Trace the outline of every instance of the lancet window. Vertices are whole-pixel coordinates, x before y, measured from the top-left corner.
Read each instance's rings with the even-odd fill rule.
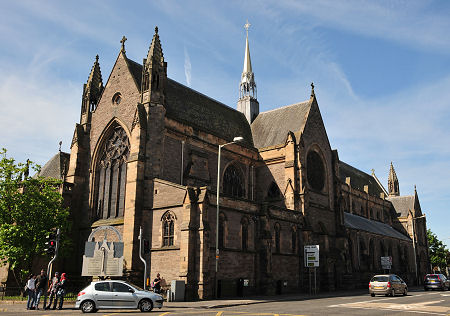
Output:
[[[95,179],[94,204],[96,219],[103,219],[119,217],[123,217],[124,213],[127,164],[130,146],[128,136],[122,127],[116,126],[109,137],[104,143],[100,152],[99,159],[96,165]]]
[[[163,247],[173,246],[174,242],[174,229],[175,217],[173,213],[171,212],[166,212],[163,217],[162,219],[163,231]]]

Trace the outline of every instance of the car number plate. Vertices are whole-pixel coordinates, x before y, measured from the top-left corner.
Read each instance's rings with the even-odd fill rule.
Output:
[[[385,287],[379,286],[375,286],[375,289],[382,289]]]

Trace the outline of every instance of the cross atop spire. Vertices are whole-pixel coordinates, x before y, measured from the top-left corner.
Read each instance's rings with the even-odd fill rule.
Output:
[[[248,18],[246,21],[246,25],[245,23],[244,28],[246,29],[247,39],[248,37],[248,30],[251,25],[248,21]]]
[[[315,87],[313,82],[311,82],[311,98],[315,97],[315,93],[314,88]]]
[[[125,53],[125,41],[128,39],[124,36],[123,36],[120,42],[122,44],[121,49],[122,52]]]

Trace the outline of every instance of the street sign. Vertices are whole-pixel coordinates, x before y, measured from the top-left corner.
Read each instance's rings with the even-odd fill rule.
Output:
[[[392,265],[392,257],[390,256],[386,257],[381,257],[381,263],[382,269],[385,269],[390,270]]]
[[[305,267],[319,267],[319,245],[306,245],[308,246],[304,246],[304,249]]]

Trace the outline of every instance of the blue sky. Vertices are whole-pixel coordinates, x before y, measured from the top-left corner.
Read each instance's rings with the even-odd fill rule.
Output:
[[[82,88],[98,53],[105,83],[120,48],[120,40],[125,34],[127,56],[139,63],[145,57],[156,25],[158,25],[169,77],[235,108],[243,63],[245,38],[244,24],[247,18],[251,24],[249,33],[252,64],[258,88],[258,97],[261,112],[308,99],[311,81],[315,83],[317,96],[332,148],[338,150],[340,159],[368,173],[374,168],[377,176],[386,187],[390,161],[394,163],[399,180],[401,195],[412,195],[416,184],[422,207],[427,216],[428,227],[450,245],[450,123],[450,1],[289,1],[168,1],[0,1],[0,146],[8,148],[9,154],[22,161],[29,158],[43,165],[58,149],[58,141],[63,140],[63,150],[69,152],[74,126],[79,119]]]

